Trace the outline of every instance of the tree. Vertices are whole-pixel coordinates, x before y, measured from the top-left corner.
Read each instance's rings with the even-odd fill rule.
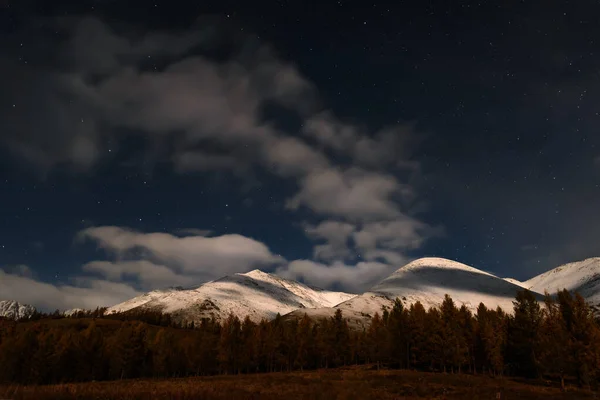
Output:
[[[314,338],[312,335],[312,322],[305,312],[305,314],[297,326],[297,331],[296,335],[298,339],[294,364],[295,368],[300,368],[301,371],[310,364],[311,358],[311,346],[314,345]]]
[[[241,325],[238,318],[231,313],[222,326],[219,344],[218,359],[221,366],[221,370],[226,373],[239,373],[239,358],[241,347]]]
[[[565,390],[565,376],[572,372],[573,365],[572,342],[560,308],[549,294],[545,292],[545,301],[544,318],[542,323],[541,346],[541,360],[547,373],[555,374],[559,376],[562,390]]]
[[[582,296],[577,293],[573,297],[566,289],[558,293],[558,298],[560,311],[563,317],[563,322],[569,335],[569,342],[568,346],[573,358],[575,374],[580,386],[590,386],[591,382],[597,378],[597,372],[600,365],[600,334],[598,326],[595,322],[592,310],[586,303]]]
[[[366,337],[369,360],[376,363],[378,369],[380,369],[381,365],[386,359],[386,354],[385,349],[386,329],[384,323],[377,312],[372,319]]]
[[[542,314],[540,306],[533,293],[527,290],[517,292],[516,299],[513,303],[514,307],[514,315],[509,322],[509,335],[508,352],[510,365],[513,372],[520,376],[532,378],[539,377],[540,373],[540,364],[539,360],[540,350],[540,331],[542,320]]]
[[[410,363],[408,356],[409,341],[408,326],[408,314],[400,300],[397,297],[389,314],[387,324],[387,328],[389,336],[389,341],[390,357],[393,364],[401,368],[408,368]]]

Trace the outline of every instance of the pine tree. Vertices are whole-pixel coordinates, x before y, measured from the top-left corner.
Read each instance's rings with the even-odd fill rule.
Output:
[[[427,319],[427,313],[422,304],[418,301],[411,305],[408,317],[408,329],[409,351],[409,358],[412,368],[422,368],[426,362],[426,342],[427,338],[423,335],[426,329]]]
[[[559,305],[560,311],[563,317],[563,321],[570,337],[570,349],[574,363],[574,371],[580,386],[589,386],[598,376],[597,372],[600,358],[600,334],[598,326],[595,322],[592,310],[586,303],[582,296],[576,293],[574,299],[566,289],[558,293]]]
[[[220,363],[222,371],[226,373],[239,373],[239,361],[241,337],[241,325],[239,319],[231,313],[223,324],[221,329],[221,333],[219,343],[218,359]]]
[[[385,351],[386,328],[381,318],[377,312],[372,319],[367,334],[366,338],[369,357],[370,362],[376,363],[378,369],[380,368],[382,363],[386,361],[387,355]]]
[[[573,344],[568,330],[559,307],[551,296],[545,292],[545,302],[544,317],[542,325],[542,332],[540,337],[542,350],[541,357],[542,363],[546,372],[552,374],[560,376],[561,388],[565,390],[565,376],[573,372],[574,363],[572,351]]]
[[[387,325],[387,329],[389,334],[389,346],[391,360],[394,365],[401,368],[409,368],[408,350],[409,346],[408,333],[408,313],[405,309],[401,301],[397,298],[389,314]]]
[[[296,335],[298,339],[297,348],[294,364],[295,368],[302,370],[309,365],[311,352],[310,345],[314,342],[314,338],[312,335],[312,323],[309,317],[305,314],[297,326],[297,331]]]
[[[341,309],[337,309],[330,322],[330,329],[329,333],[330,343],[330,347],[332,350],[332,355],[331,359],[333,366],[337,366],[346,365],[349,358],[350,351],[349,344],[350,335],[348,326],[346,321],[343,317]]]
[[[514,373],[520,376],[534,378],[540,376],[540,365],[539,361],[540,349],[540,330],[542,319],[542,314],[540,306],[532,292],[526,290],[517,292],[516,299],[513,303],[514,307],[514,314],[509,323],[509,334],[508,353],[511,367]]]

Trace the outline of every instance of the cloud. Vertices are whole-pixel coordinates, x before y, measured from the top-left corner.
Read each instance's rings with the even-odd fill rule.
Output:
[[[399,166],[404,165],[409,156],[414,149],[419,137],[415,135],[414,128],[411,124],[388,126],[370,136],[366,130],[359,126],[342,122],[335,117],[332,112],[326,111],[315,115],[307,119],[303,127],[303,134],[315,138],[318,142],[339,154],[351,157],[357,163],[365,167],[383,167],[393,165]]]
[[[443,231],[439,228],[433,228],[426,224],[408,216],[403,216],[400,218],[390,221],[366,223],[363,227],[352,235],[357,247],[366,250],[374,249],[379,247],[404,251],[405,250],[412,250],[420,248],[425,240],[433,236],[439,236]]]
[[[99,247],[120,258],[135,256],[137,251],[142,251],[142,257],[162,264],[166,264],[178,271],[205,277],[214,278],[235,272],[247,271],[255,268],[268,266],[282,262],[282,258],[271,253],[267,246],[262,243],[243,236],[234,234],[215,237],[195,236],[180,237],[165,233],[144,233],[113,226],[86,228],[78,234],[78,240],[90,239]]]
[[[261,117],[264,106],[271,102],[304,113],[310,108],[313,86],[299,74],[293,65],[280,62],[266,46],[249,47],[238,36],[228,39],[235,49],[228,61],[218,61],[200,55],[215,39],[215,25],[205,24],[182,33],[140,32],[133,27],[124,26],[118,34],[107,24],[96,18],[86,17],[47,21],[51,25],[56,25],[69,36],[66,42],[53,41],[31,26],[32,48],[45,49],[36,53],[32,50],[30,62],[16,57],[28,51],[19,47],[19,54],[0,58],[0,66],[7,72],[1,80],[4,93],[1,110],[5,128],[1,139],[18,158],[47,171],[58,166],[67,165],[77,170],[88,170],[103,158],[113,156],[123,135],[138,135],[151,142],[166,142],[176,153],[165,155],[180,171],[238,166],[231,158],[206,153],[205,146],[226,145],[228,154],[236,150],[254,152],[276,145],[276,132],[265,124]]]
[[[180,174],[225,171],[241,177],[250,176],[258,168],[290,182],[296,191],[285,200],[288,211],[309,210],[320,224],[306,227],[307,236],[320,242],[314,247],[314,258],[331,264],[292,264],[282,270],[322,272],[334,284],[357,286],[349,277],[370,280],[369,267],[374,276],[402,262],[406,251],[415,250],[436,231],[406,212],[417,195],[406,177],[419,166],[409,158],[419,138],[412,124],[393,124],[373,131],[357,123],[345,121],[320,106],[317,87],[292,63],[279,58],[271,48],[245,36],[234,35],[209,21],[200,21],[186,32],[145,31],[124,24],[117,29],[95,17],[69,17],[53,21],[67,37],[61,42],[46,38],[32,26],[42,52],[32,50],[29,62],[18,61],[17,55],[26,54],[29,47],[0,60],[0,67],[6,72],[0,79],[5,94],[0,101],[0,116],[6,123],[0,142],[7,146],[16,158],[46,173],[60,167],[76,172],[93,172],[94,166],[118,156],[121,142],[133,136],[140,141],[144,160],[165,162]],[[280,265],[286,260],[273,254],[265,244],[237,234],[213,237],[196,230],[179,231],[180,236],[163,233],[144,233],[114,226],[86,228],[77,237],[92,241],[108,253],[110,261],[93,261],[83,266],[82,272],[101,276],[107,284],[131,280],[138,290],[163,283],[186,284],[256,268]],[[268,113],[269,108],[284,109],[300,121],[297,131],[282,128],[276,116]],[[215,45],[229,50],[219,59],[210,55]],[[351,266],[340,262],[355,259],[358,254],[363,261]]]
[[[61,284],[55,285],[39,281],[29,277],[8,273],[0,269],[0,292],[4,298],[14,300],[26,304],[30,304],[44,311],[51,311],[57,308],[63,310],[74,308],[80,308],[93,309],[99,306],[110,306],[141,294],[130,286],[124,283],[93,279],[81,279],[78,285]]]
[[[35,273],[29,266],[22,264],[19,265],[6,267],[3,269],[8,273],[10,273],[16,276],[22,277],[31,278],[35,277]]]
[[[344,259],[354,256],[350,248],[348,241],[351,235],[355,231],[355,226],[351,224],[332,220],[322,221],[318,226],[305,226],[305,233],[311,238],[325,240],[327,244],[319,244],[314,247],[314,256],[316,259],[329,261],[337,259]]]
[[[401,215],[398,204],[393,201],[392,197],[406,193],[410,193],[411,189],[400,184],[394,176],[370,172],[356,168],[344,170],[330,168],[328,169],[314,171],[301,180],[301,187],[299,192],[287,202],[287,208],[294,210],[303,205],[318,213],[342,217],[349,220],[358,221],[378,219],[391,219]]]
[[[142,290],[149,290],[171,286],[187,286],[196,284],[198,286],[198,278],[192,275],[182,275],[165,266],[155,264],[145,260],[112,262],[108,261],[94,261],[83,265],[82,269],[84,272],[97,273],[105,279],[112,282],[121,282],[133,279]]]
[[[322,287],[340,287],[353,292],[362,292],[380,281],[391,273],[395,268],[387,264],[375,262],[360,262],[355,265],[347,265],[340,262],[336,262],[330,265],[323,264],[308,260],[296,260],[285,266],[279,267],[276,271],[277,274],[288,279],[301,280],[311,285]]]

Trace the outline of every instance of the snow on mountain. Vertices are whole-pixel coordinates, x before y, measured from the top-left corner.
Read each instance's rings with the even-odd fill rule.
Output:
[[[21,304],[15,301],[3,300],[5,301],[0,301],[0,316],[5,318],[14,319],[29,318],[36,311],[34,307],[30,305]]]
[[[455,261],[439,258],[423,258],[412,262],[401,268],[370,290],[371,292],[383,295],[389,298],[399,298],[407,305],[420,301],[427,308],[440,305],[446,293],[453,299],[458,306],[464,305],[474,311],[481,302],[489,308],[500,307],[507,312],[512,311],[513,305],[512,303],[518,291],[523,290],[520,286],[486,272]]]
[[[521,287],[522,288],[528,288],[524,283],[513,278],[503,278],[504,280],[508,282],[516,285]]]
[[[319,309],[306,312],[308,316],[315,318],[332,317],[336,309],[341,309],[343,314],[352,326],[360,328],[367,327],[370,322],[370,318],[377,312],[381,314],[383,307],[391,308],[396,298],[400,299],[406,308],[418,301],[427,309],[441,304],[446,293],[450,296],[459,307],[463,304],[474,312],[479,304],[483,303],[489,308],[495,308],[499,306],[509,314],[513,308],[513,301],[517,292],[523,289],[520,285],[458,262],[440,258],[423,258],[414,261],[402,267],[373,287],[367,292],[339,304],[331,309]],[[300,318],[306,310],[297,310],[292,315]]]
[[[273,319],[278,313],[283,315],[300,308],[306,309],[330,307],[356,296],[352,294],[327,291],[310,287],[295,281],[288,280],[257,270],[242,274],[236,274],[206,283],[195,289],[185,290],[179,288],[150,292],[109,308],[107,312],[122,312],[135,309],[156,309],[173,315],[176,319],[197,321],[214,316],[218,320],[225,319],[231,313],[242,319],[248,316],[252,320],[257,322],[263,319]]]
[[[563,265],[523,282],[523,284],[531,290],[540,293],[547,291],[551,294],[553,294],[560,290],[565,289],[574,292],[579,292],[586,300],[589,303],[596,306],[600,305],[600,258],[591,258],[583,261],[570,263]]]
[[[381,315],[383,307],[390,309],[394,305],[394,300],[386,296],[374,293],[365,293],[354,297],[333,307],[309,309],[298,309],[288,314],[285,318],[294,318],[298,319],[302,318],[305,314],[312,319],[317,320],[333,317],[338,308],[340,309],[344,318],[348,321],[348,323],[351,328],[360,330],[368,327],[371,319],[377,312]]]
[[[76,308],[72,309],[66,310],[62,314],[66,317],[70,317],[80,312],[83,312],[87,310],[85,310],[81,308]]]

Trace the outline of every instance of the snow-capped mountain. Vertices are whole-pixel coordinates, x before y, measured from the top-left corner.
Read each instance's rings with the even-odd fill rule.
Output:
[[[70,317],[78,313],[78,312],[82,312],[87,311],[81,308],[76,308],[72,309],[66,310],[63,312],[63,316]]]
[[[540,293],[546,291],[551,294],[555,294],[558,291],[564,289],[581,294],[588,303],[596,306],[600,305],[600,258],[591,258],[583,261],[570,263],[563,265],[523,282],[523,285],[533,291]]]
[[[0,301],[0,317],[12,319],[18,319],[27,318],[31,317],[36,310],[33,306],[29,305],[21,304],[15,301],[3,300],[5,301]]]
[[[369,291],[392,298],[399,298],[406,304],[411,304],[419,301],[427,308],[441,304],[446,293],[459,305],[463,304],[472,310],[476,309],[480,302],[491,308],[495,308],[499,306],[509,312],[513,306],[512,302],[521,287],[489,273],[458,262],[440,258],[423,258],[412,262],[399,269]]]
[[[360,327],[368,325],[369,319],[378,311],[381,315],[382,307],[391,307],[397,297],[407,307],[418,301],[426,308],[437,306],[441,304],[446,293],[450,296],[459,307],[464,304],[470,310],[475,311],[479,304],[483,303],[489,308],[495,308],[499,306],[509,314],[513,308],[513,301],[517,292],[524,289],[520,286],[491,274],[455,261],[439,258],[423,258],[414,261],[402,267],[373,287],[367,292],[339,304],[332,309],[311,310],[306,314],[312,317],[327,317],[332,316],[336,309],[341,309],[344,316],[349,319],[351,324]],[[305,310],[297,310],[291,315],[300,316],[304,314]]]
[[[156,309],[166,313],[170,313],[177,319],[192,321],[198,321],[204,318],[213,316],[218,320],[222,320],[232,313],[242,319],[247,316],[252,320],[257,322],[263,319],[273,319],[278,313],[283,315],[298,309],[332,307],[355,296],[354,294],[327,291],[310,287],[299,282],[283,279],[271,274],[265,273],[259,270],[255,270],[244,274],[236,274],[206,283],[195,289],[187,290],[179,288],[153,291],[109,308],[107,312],[122,312],[135,309]]]
[[[521,288],[525,288],[529,289],[526,285],[526,284],[520,281],[513,278],[502,278],[505,280],[510,283],[514,284],[521,287]]]

